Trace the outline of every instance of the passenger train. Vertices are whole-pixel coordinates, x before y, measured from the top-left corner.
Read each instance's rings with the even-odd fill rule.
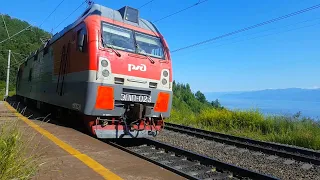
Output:
[[[169,49],[165,39],[153,23],[139,17],[139,10],[126,6],[116,10],[97,4],[91,4],[77,20],[55,35],[27,58],[19,67],[17,78],[16,91],[17,97],[26,103],[32,102],[40,109],[48,109],[59,117],[65,114],[76,114],[74,123],[84,123],[90,133],[98,138],[131,138],[154,137],[160,132],[163,127],[165,119],[169,117],[172,104],[172,67]]]

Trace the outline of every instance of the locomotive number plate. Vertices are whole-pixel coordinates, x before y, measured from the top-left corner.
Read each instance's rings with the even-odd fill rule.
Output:
[[[145,102],[150,103],[151,101],[151,96],[145,95],[141,95],[131,94],[121,93],[121,101],[126,101],[141,102]]]

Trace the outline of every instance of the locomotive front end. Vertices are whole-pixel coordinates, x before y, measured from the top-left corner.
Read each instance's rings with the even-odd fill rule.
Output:
[[[172,104],[172,69],[169,51],[167,44],[163,37],[152,23],[138,17],[138,11],[129,7],[125,7],[117,11],[113,11],[108,8],[101,8],[101,25],[99,29],[97,49],[96,58],[96,71],[90,75],[93,80],[88,86],[87,97],[87,104],[85,108],[85,114],[89,115],[86,120],[90,128],[91,132],[99,138],[131,138],[152,137],[156,136],[163,127],[164,119],[169,117]]]

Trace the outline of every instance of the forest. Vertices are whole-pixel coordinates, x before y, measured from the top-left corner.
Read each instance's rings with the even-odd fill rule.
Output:
[[[11,50],[11,56],[10,61],[11,59],[10,74],[10,90],[14,90],[16,79],[16,74],[18,69],[18,65],[26,59],[31,52],[33,52],[39,48],[45,40],[51,37],[51,34],[39,28],[30,25],[28,22],[20,20],[16,18],[13,18],[5,14],[1,14],[0,27],[0,42],[6,40],[0,44],[0,96],[4,91],[7,71],[8,51]],[[28,29],[22,32],[18,33],[24,28]],[[12,38],[8,39],[9,36],[13,36]],[[15,35],[17,33],[20,34]]]

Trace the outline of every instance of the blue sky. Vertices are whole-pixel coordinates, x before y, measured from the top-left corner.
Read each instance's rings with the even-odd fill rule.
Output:
[[[204,92],[235,91],[255,90],[271,88],[288,88],[292,87],[309,88],[320,87],[320,45],[320,8],[315,10],[284,20],[216,41],[172,54],[174,77],[177,82],[189,83],[194,91],[199,90]],[[286,14],[318,4],[320,1],[312,0],[284,0],[280,1],[274,0],[263,1],[245,0],[241,1],[227,0],[210,0],[181,13],[155,23],[166,39],[171,50],[211,38]],[[46,18],[61,0],[37,0],[31,1],[17,0],[1,1],[0,13],[6,13],[13,17],[21,19],[37,26]],[[142,18],[153,21],[198,2],[198,0],[155,0],[139,10]],[[41,27],[49,32],[83,2],[79,0],[66,0],[59,8]],[[97,0],[93,2],[117,9],[126,5],[134,7],[139,7],[150,0],[122,0],[116,1]],[[87,5],[83,6],[52,32],[56,33],[75,20],[85,9]]]

